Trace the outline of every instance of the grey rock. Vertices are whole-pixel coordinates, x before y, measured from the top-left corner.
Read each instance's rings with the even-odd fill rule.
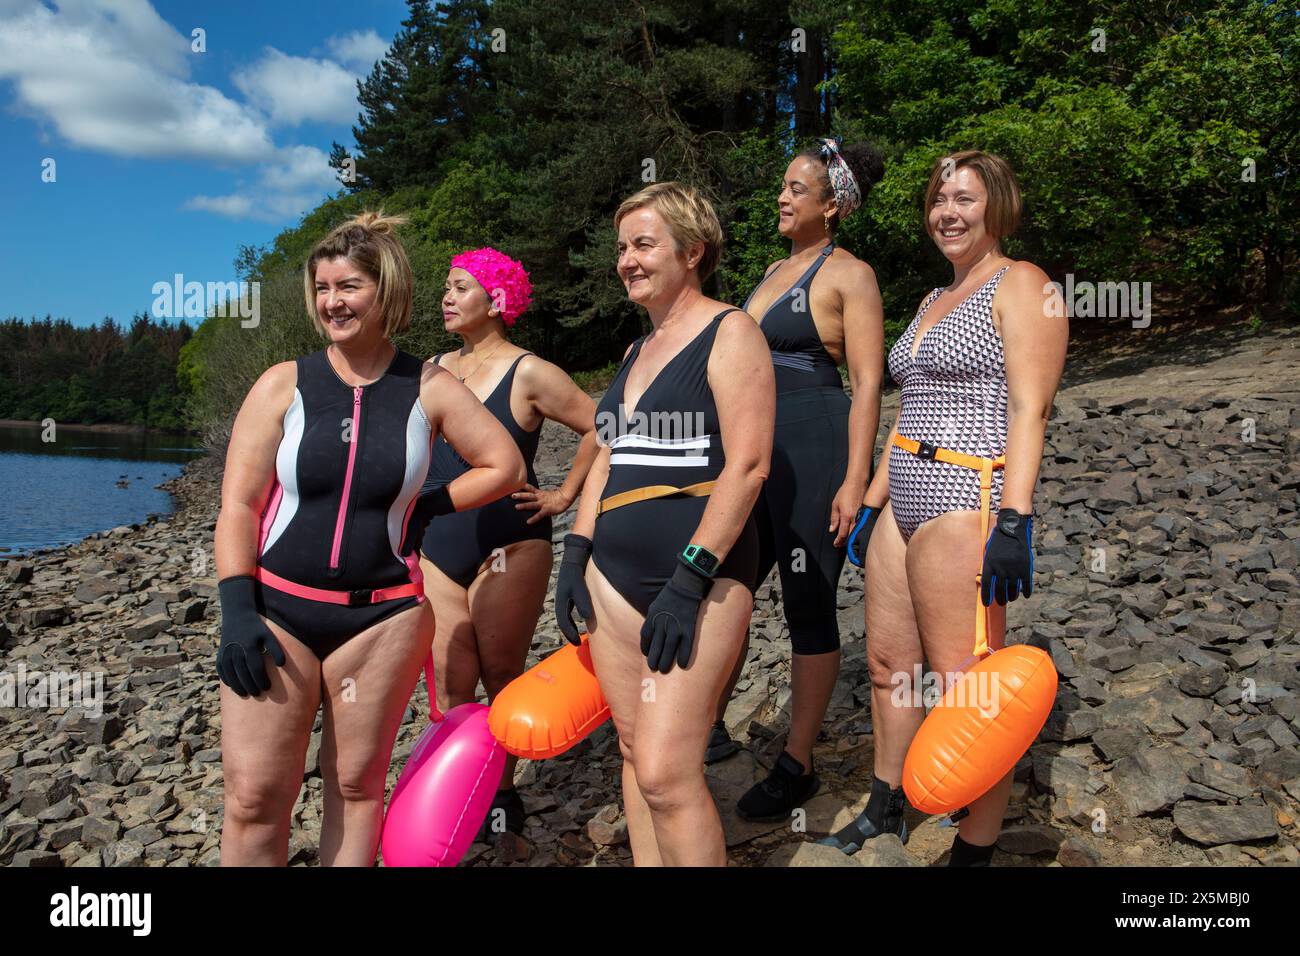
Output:
[[[1116,728],[1109,728],[1093,734],[1092,741],[1105,759],[1113,763],[1124,757],[1133,755],[1146,742],[1146,735],[1139,731]]]
[[[25,787],[19,787],[15,783],[15,789],[25,790],[19,808],[24,816],[34,817],[73,794],[70,778],[64,777],[53,779],[46,777]]]
[[[1195,697],[1211,697],[1225,686],[1227,682],[1227,669],[1220,666],[1214,665],[1207,667],[1198,667],[1185,673],[1179,678],[1178,687],[1185,694]]]
[[[1280,788],[1287,782],[1300,776],[1300,756],[1294,748],[1283,748],[1262,757],[1257,764],[1257,778],[1271,787]]]
[[[1165,812],[1183,797],[1188,780],[1181,765],[1168,750],[1145,750],[1117,762],[1112,772],[1112,786],[1132,814],[1139,815],[1151,815]]]
[[[101,854],[105,867],[134,867],[143,865],[144,853],[144,847],[138,843],[130,840],[122,839],[102,848]]]
[[[19,614],[20,620],[23,625],[30,629],[53,627],[64,623],[69,617],[70,609],[65,605],[55,605],[50,607],[23,609]]]
[[[1056,855],[1065,837],[1064,833],[1050,826],[1038,824],[1012,826],[1004,828],[997,838],[996,847],[1006,853],[1021,855]]]
[[[171,626],[172,622],[165,614],[155,614],[141,620],[127,628],[124,637],[131,642],[139,642],[151,639]]]
[[[867,845],[851,857],[860,865],[873,867],[911,867],[920,865],[918,861],[909,853],[897,835],[888,833],[867,841]],[[824,847],[839,854],[841,852],[831,847]]]
[[[1042,732],[1042,739],[1053,741],[1068,742],[1087,739],[1100,729],[1102,724],[1100,716],[1090,708],[1069,711],[1055,711],[1050,714]]]
[[[1249,770],[1240,766],[1217,760],[1207,760],[1190,769],[1188,775],[1190,780],[1233,797],[1242,798],[1251,796],[1255,790]]]
[[[51,849],[60,850],[67,846],[80,840],[85,819],[84,817],[62,823],[52,829],[49,834],[49,842]]]
[[[62,858],[56,853],[43,850],[23,850],[14,855],[10,865],[16,868],[37,867],[63,867]]]
[[[81,812],[76,795],[71,794],[57,803],[39,811],[36,815],[37,820],[43,822],[53,822],[64,821],[76,816]]]
[[[184,603],[173,612],[171,619],[174,625],[188,625],[205,619],[208,603],[205,599],[195,598]]]
[[[121,834],[121,825],[116,819],[96,816],[88,816],[82,825],[81,842],[92,847],[103,846],[117,841]]]
[[[1234,844],[1275,839],[1279,833],[1273,809],[1266,807],[1242,806],[1218,806],[1193,802],[1183,802],[1174,807],[1173,814],[1174,824],[1181,833],[1189,839],[1206,846],[1214,846],[1230,843]]]
[[[853,858],[832,847],[824,846],[811,842],[783,845],[769,856],[763,866],[770,867],[826,867],[839,868],[846,867],[855,868],[862,865]]]
[[[1076,867],[1087,867],[1100,865],[1102,861],[1101,853],[1093,842],[1080,837],[1069,837],[1061,843],[1056,859],[1061,866]]]

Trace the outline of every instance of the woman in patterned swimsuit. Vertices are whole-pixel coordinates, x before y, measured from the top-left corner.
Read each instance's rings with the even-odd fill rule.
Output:
[[[1002,646],[1006,602],[1031,591],[1030,515],[1047,422],[1064,364],[1069,329],[1058,293],[1041,268],[1006,256],[1000,244],[1017,226],[1022,203],[1014,173],[1002,158],[972,150],[939,159],[931,173],[924,206],[926,231],[953,267],[953,282],[926,295],[913,321],[889,352],[890,373],[901,387],[901,410],[864,501],[869,515],[849,545],[865,554],[865,603],[875,742],[873,788],[865,812],[826,842],[852,853],[870,838],[889,831],[907,838],[901,782],[904,757],[925,715],[924,709],[893,702],[900,675],[912,675],[924,661],[947,682],[971,663],[971,605],[977,578],[983,583],[983,603],[989,607],[989,648]],[[1010,794],[1010,774],[970,806],[952,850],[950,865],[988,865]],[[980,471],[935,458],[935,448],[984,459],[1005,458],[1005,467],[993,471],[992,506],[998,525],[981,541]]]

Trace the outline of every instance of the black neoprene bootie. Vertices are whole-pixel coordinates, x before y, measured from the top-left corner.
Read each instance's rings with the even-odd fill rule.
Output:
[[[856,819],[834,834],[819,841],[821,845],[833,846],[850,855],[859,851],[871,839],[889,832],[899,836],[902,842],[906,843],[910,835],[904,816],[907,803],[901,787],[892,789],[888,784],[872,775],[872,788],[867,807]]]
[[[739,752],[741,748],[740,744],[731,738],[724,721],[718,721],[712,726],[703,762],[707,765],[721,761]]]
[[[736,808],[739,816],[749,821],[771,821],[785,818],[796,808],[813,796],[819,788],[819,779],[811,769],[806,774],[804,766],[787,752],[782,751],[768,777],[756,784],[738,800]]]
[[[948,867],[990,867],[994,846],[979,846],[966,843],[958,833],[955,838],[950,853]]]

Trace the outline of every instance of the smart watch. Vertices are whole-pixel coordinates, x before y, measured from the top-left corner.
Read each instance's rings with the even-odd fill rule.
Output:
[[[711,578],[718,569],[720,562],[716,555],[705,548],[695,544],[689,544],[680,555],[680,560],[697,572],[706,577]]]

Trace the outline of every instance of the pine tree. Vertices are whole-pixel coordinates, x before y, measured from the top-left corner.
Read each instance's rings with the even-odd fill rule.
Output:
[[[426,0],[408,0],[409,13],[387,54],[377,62],[368,78],[358,82],[358,99],[363,109],[353,130],[357,155],[354,181],[343,183],[353,191],[373,189],[388,193],[403,186],[433,183],[455,145],[467,138],[481,102],[491,95],[491,82],[487,79],[490,38],[484,35],[484,22],[490,8],[484,0],[458,0],[434,4]],[[351,154],[336,141],[331,148],[330,165],[343,175]]]

